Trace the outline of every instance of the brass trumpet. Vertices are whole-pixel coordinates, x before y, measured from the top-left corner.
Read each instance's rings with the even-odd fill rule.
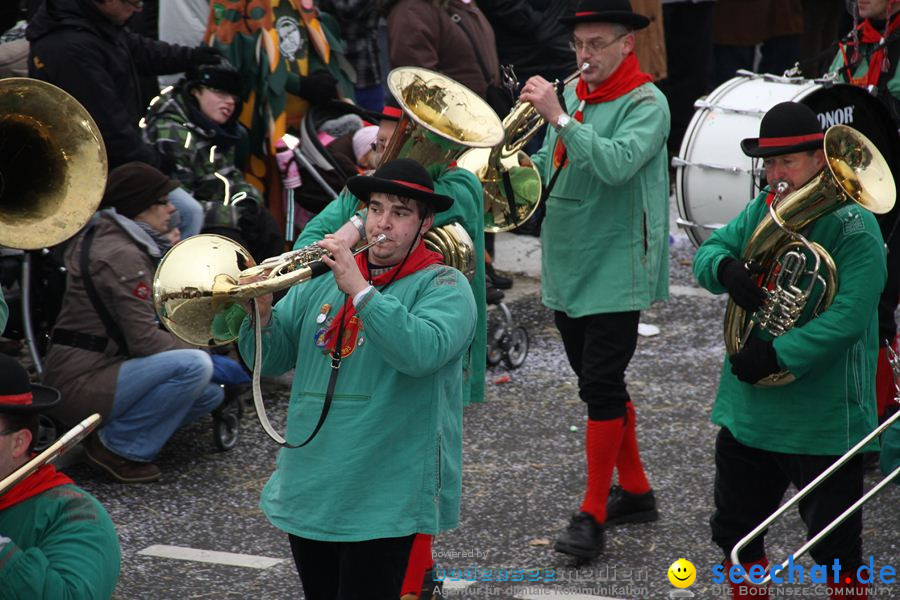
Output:
[[[236,339],[233,325],[242,321],[246,314],[241,301],[254,298],[286,289],[328,271],[321,259],[327,251],[315,244],[270,258],[257,265],[247,250],[229,238],[212,234],[202,234],[182,240],[165,254],[153,278],[154,303],[162,324],[173,334],[190,344],[201,346],[214,346],[229,343]],[[387,238],[381,233],[372,242],[355,250],[354,255],[364,251]],[[266,279],[249,283],[239,283],[240,278],[261,276]]]
[[[490,148],[477,148],[466,151],[458,160],[458,165],[474,173],[483,184],[485,232],[500,232],[512,230],[525,223],[535,212],[539,204],[542,190],[540,174],[523,148],[546,123],[530,102],[519,99],[510,112],[503,120],[504,138],[502,143]],[[564,87],[576,79],[589,64],[585,63],[576,71],[560,84]]]

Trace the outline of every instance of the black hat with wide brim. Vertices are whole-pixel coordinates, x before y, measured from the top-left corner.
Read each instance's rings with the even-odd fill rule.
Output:
[[[60,395],[58,391],[47,386],[31,383],[26,369],[10,356],[0,354],[0,413],[13,414],[30,414],[42,412],[54,407],[60,402]]]
[[[760,124],[760,134],[758,138],[748,138],[741,141],[741,148],[746,155],[757,158],[764,158],[822,148],[824,136],[818,117],[812,109],[803,104],[795,102],[782,102],[774,106],[766,112]]]
[[[583,0],[577,5],[573,15],[558,19],[562,24],[573,25],[581,23],[603,22],[620,24],[634,30],[643,29],[651,23],[649,18],[633,11],[630,0]]]
[[[436,213],[447,210],[453,205],[453,198],[448,196],[434,193],[434,183],[426,170],[421,164],[414,160],[406,158],[400,158],[391,161],[377,169],[371,176],[353,176],[347,182],[347,186],[351,193],[368,204],[371,193],[380,193],[391,194],[427,203]]]

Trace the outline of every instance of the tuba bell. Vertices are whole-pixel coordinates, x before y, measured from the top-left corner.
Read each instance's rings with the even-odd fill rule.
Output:
[[[99,206],[105,186],[107,171],[106,151],[99,129],[87,111],[70,95],[52,84],[29,78],[9,78],[0,80],[0,246],[24,250],[34,250],[56,245],[76,234],[88,221]]]
[[[503,128],[499,118],[485,101],[466,87],[445,75],[424,68],[412,67],[401,67],[392,70],[388,76],[388,88],[400,105],[403,114],[383,154],[381,165],[397,158],[412,158],[427,168],[436,165],[448,166],[469,148],[492,148],[503,141]]]
[[[826,131],[823,143],[826,166],[816,177],[799,189],[783,198],[778,195],[769,208],[769,212],[757,226],[742,253],[742,261],[753,261],[765,270],[760,284],[767,297],[762,307],[751,314],[729,299],[725,316],[724,330],[726,350],[731,355],[740,351],[756,328],[774,337],[784,334],[800,322],[814,318],[830,306],[838,287],[838,274],[832,257],[819,244],[807,240],[800,232],[813,222],[850,202],[854,202],[873,213],[882,214],[892,210],[896,197],[894,180],[887,162],[871,141],[853,128],[836,124]],[[777,386],[792,382],[795,378],[789,371],[783,370],[756,382],[761,386]]]

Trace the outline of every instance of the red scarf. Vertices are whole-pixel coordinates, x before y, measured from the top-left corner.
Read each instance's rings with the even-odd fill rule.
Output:
[[[418,244],[410,254],[406,261],[372,278],[370,276],[368,266],[367,253],[360,253],[355,256],[356,263],[363,277],[375,286],[383,285],[393,280],[397,280],[427,267],[432,264],[441,263],[443,259],[442,255],[426,248],[424,242],[420,240]],[[348,297],[327,330],[325,336],[325,344],[330,353],[334,353],[337,344],[338,330],[344,321],[344,329],[356,313],[356,309],[353,303],[352,298]],[[342,349],[342,356],[346,354]]]
[[[849,70],[849,66],[843,44],[841,44],[841,50],[844,56],[844,61],[848,68],[847,77],[852,84],[865,87],[877,85],[885,67],[886,46],[882,45],[870,57],[867,71],[865,76],[861,78],[854,78]],[[869,19],[864,20],[858,27],[861,43],[868,44],[879,44],[883,38],[889,38],[900,26],[900,18],[896,15],[890,17],[887,33],[879,31],[874,27]]]
[[[595,89],[591,92],[583,78],[579,78],[576,88],[576,95],[580,103],[573,117],[577,122],[583,122],[583,109],[586,104],[592,104],[614,100],[628,93],[639,86],[652,81],[652,77],[641,71],[636,55],[632,52],[626,57],[615,71]],[[568,163],[565,147],[561,137],[558,137],[553,159],[555,168],[559,168]]]
[[[45,464],[36,471],[0,497],[0,511],[15,505],[54,487],[74,483],[69,477],[57,471],[53,465]]]

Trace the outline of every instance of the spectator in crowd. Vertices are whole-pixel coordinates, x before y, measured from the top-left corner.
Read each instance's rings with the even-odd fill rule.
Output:
[[[735,76],[737,70],[742,69],[764,73],[780,74],[794,66],[799,57],[799,41],[804,29],[802,0],[759,0],[752,2],[744,0],[717,0],[714,4],[713,39],[714,45],[713,54],[715,62],[712,88]],[[761,61],[755,65],[756,47],[761,44]]]
[[[30,43],[29,75],[56,85],[69,93],[85,107],[97,123],[105,143],[110,169],[131,161],[141,161],[169,173],[171,166],[153,147],[143,142],[138,124],[145,111],[137,76],[145,74],[155,75],[182,71],[190,67],[218,62],[221,56],[215,49],[208,47],[191,48],[168,44],[137,35],[129,30],[126,24],[133,15],[141,10],[141,3],[118,0],[47,0],[29,23],[26,36]],[[185,190],[176,190],[169,196],[180,214],[182,235],[188,236],[199,232],[202,219],[202,209]]]
[[[160,478],[160,470],[152,461],[176,429],[215,409],[223,399],[223,389],[212,383],[213,359],[204,351],[192,348],[157,325],[151,288],[156,263],[164,251],[160,234],[167,232],[173,208],[166,197],[179,184],[144,162],[131,162],[114,169],[110,174],[102,205],[110,209],[101,211],[99,221],[72,241],[64,257],[68,275],[62,309],[53,331],[45,363],[44,382],[59,389],[65,399],[51,414],[64,425],[72,425],[95,411],[103,417],[103,428],[86,442],[86,455],[89,461],[122,483],[150,482]]]
[[[341,32],[346,48],[346,57],[354,69],[356,76],[354,83],[355,100],[357,105],[372,111],[380,111],[383,106],[384,89],[378,40],[378,24],[381,17],[376,2],[369,0],[321,0],[318,5],[321,10],[333,14],[340,25]]]
[[[0,597],[23,600],[71,598],[110,599],[113,594],[120,571],[121,551],[115,528],[107,512],[93,496],[76,486],[70,478],[56,470],[52,464],[45,464],[9,489],[0,492]],[[60,402],[59,391],[45,386],[31,384],[26,369],[10,357],[0,354],[0,481],[31,461],[38,430],[38,418]]]
[[[671,133],[667,142],[670,155],[676,155],[679,151],[682,140],[694,113],[694,102],[708,91],[712,70],[713,0],[663,0],[663,20],[666,53],[668,58],[667,77],[658,83],[658,87],[666,95],[672,115]]]
[[[216,65],[203,65],[190,71],[177,85],[165,91],[150,107],[143,123],[145,140],[173,165],[172,177],[205,206],[204,230],[215,228],[217,232],[230,231],[230,236],[247,248],[257,261],[282,253],[284,240],[277,223],[263,206],[259,191],[245,181],[241,172],[235,164],[236,147],[244,131],[238,122],[243,85],[241,75],[226,61]]]

